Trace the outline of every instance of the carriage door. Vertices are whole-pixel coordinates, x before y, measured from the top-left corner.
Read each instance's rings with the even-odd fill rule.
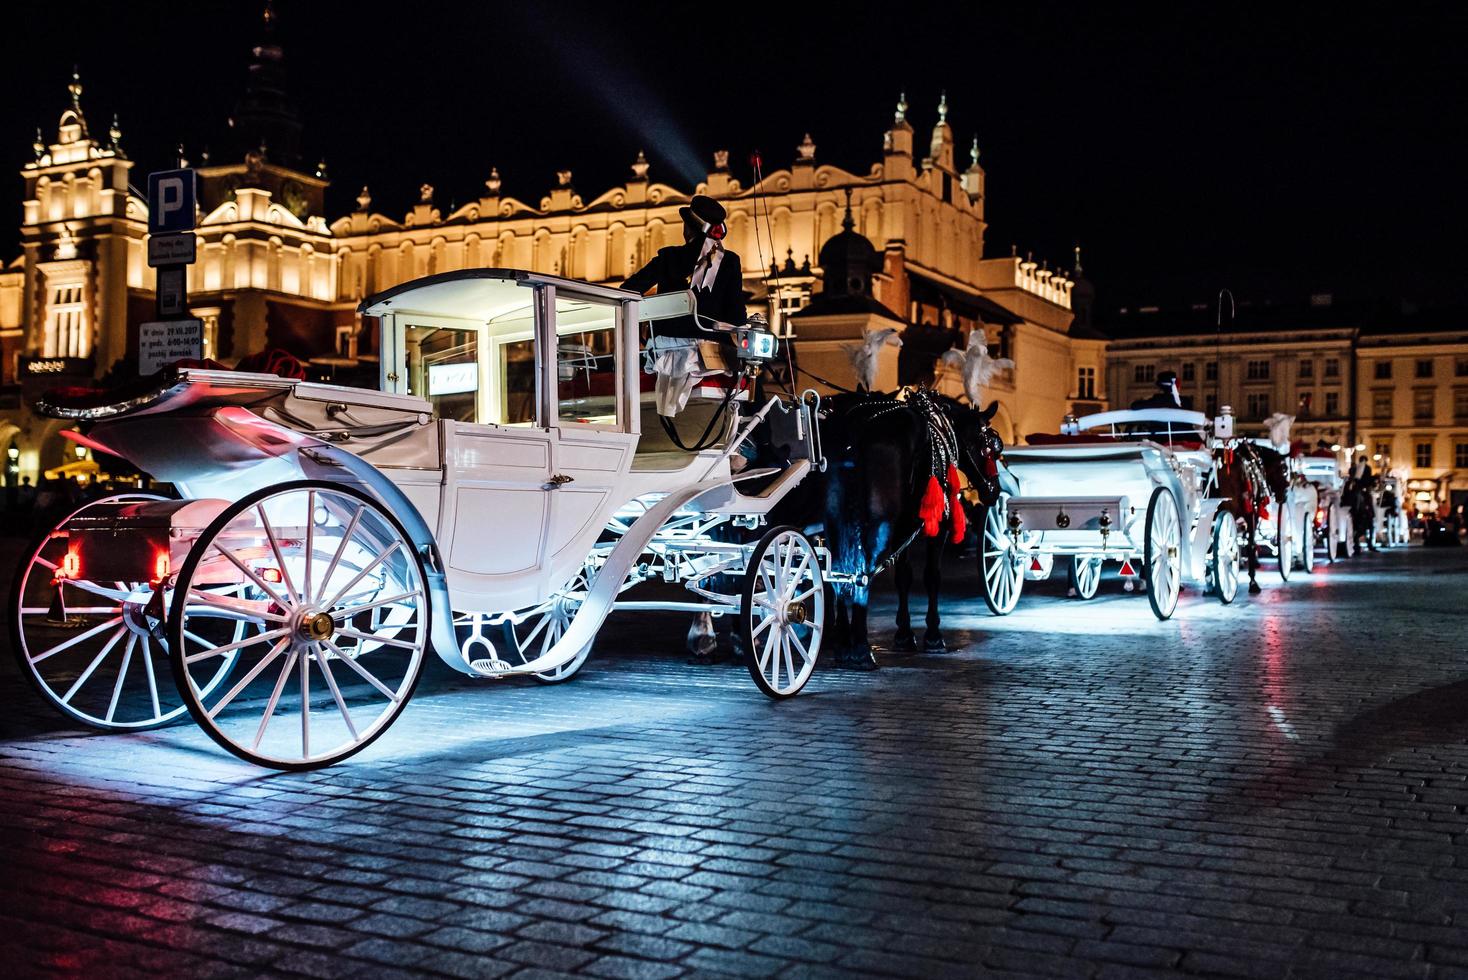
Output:
[[[633,403],[636,394],[631,372],[637,369],[630,345],[636,334],[628,329],[627,303],[623,299],[558,284],[538,287],[554,339],[555,356],[545,358],[546,379],[541,386],[547,397],[544,409],[553,426],[553,467],[549,532],[546,543],[548,571],[552,589],[570,579],[580,567],[613,509],[623,504],[622,490],[636,444]]]

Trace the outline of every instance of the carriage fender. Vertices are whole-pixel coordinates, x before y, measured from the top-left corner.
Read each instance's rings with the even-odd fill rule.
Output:
[[[308,437],[308,444],[299,446],[296,453],[298,466],[306,478],[356,486],[377,499],[401,523],[422,563],[431,599],[431,634],[433,647],[441,659],[457,670],[467,672],[459,654],[445,569],[433,531],[406,494],[373,465],[355,454],[338,446]]]
[[[724,478],[703,481],[670,493],[650,508],[629,527],[597,573],[592,586],[571,623],[557,643],[536,659],[502,672],[504,676],[552,671],[569,662],[594,638],[615,603],[628,573],[657,532],[673,514],[703,497],[730,486],[733,480]],[[464,670],[462,663],[457,669]]]

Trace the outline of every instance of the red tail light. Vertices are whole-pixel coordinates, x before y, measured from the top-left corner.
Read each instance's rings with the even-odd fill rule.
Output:
[[[283,576],[280,569],[272,567],[262,569],[258,571],[262,580],[273,584],[277,584],[283,582]]]
[[[171,562],[169,552],[158,552],[155,556],[153,572],[153,581],[160,582],[167,578],[171,571]]]
[[[80,566],[80,561],[78,553],[74,551],[68,551],[63,560],[61,568],[61,577],[73,579],[78,577]]]

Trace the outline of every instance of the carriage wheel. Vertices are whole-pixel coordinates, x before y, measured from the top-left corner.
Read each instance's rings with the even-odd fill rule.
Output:
[[[994,615],[1007,615],[1014,609],[1023,587],[1025,568],[1022,556],[1018,553],[1007,526],[1007,497],[1002,496],[997,503],[986,508],[980,554],[981,585],[984,600]]]
[[[1087,558],[1072,555],[1069,562],[1068,577],[1070,594],[1077,599],[1088,600],[1095,596],[1099,588],[1103,564],[1103,559],[1099,557]]]
[[[1312,572],[1315,564],[1313,528],[1313,508],[1308,508],[1304,514],[1300,526],[1301,553],[1299,557],[1301,569],[1308,574]]]
[[[1341,557],[1350,558],[1354,556],[1356,549],[1356,541],[1354,523],[1354,516],[1349,511],[1342,509],[1341,514],[1342,519],[1339,523],[1339,546],[1341,550]]]
[[[398,520],[370,496],[351,487],[303,480],[256,491],[228,507],[198,536],[176,580],[168,624],[172,669],[191,716],[219,745],[245,760],[276,769],[307,770],[338,762],[366,747],[386,730],[409,701],[420,675],[430,632],[430,600],[421,559]],[[239,656],[245,673],[237,682],[211,690],[199,682],[227,652]],[[258,624],[259,632],[242,641],[228,641],[229,631],[241,620]],[[237,586],[239,597],[219,598],[220,583]]]
[[[166,646],[159,637],[160,617],[147,614],[156,597],[150,581],[98,581],[68,576],[63,568],[68,551],[67,527],[73,519],[98,505],[167,499],[155,494],[123,494],[92,501],[72,513],[28,551],[16,575],[11,592],[11,646],[23,671],[41,695],[67,716],[86,725],[105,730],[145,730],[166,725],[182,716],[186,708],[169,683]],[[207,682],[216,686],[231,669],[233,657],[215,663],[216,675]]]
[[[546,653],[557,643],[570,625],[591,586],[590,579],[584,566],[564,588],[560,589],[534,613],[515,623],[506,622],[503,628],[506,650],[514,652],[522,665]],[[562,683],[575,677],[588,658],[594,641],[589,641],[572,659],[553,670],[533,674],[536,679],[547,684]]]
[[[1161,620],[1169,619],[1176,607],[1180,593],[1181,547],[1180,524],[1177,505],[1171,493],[1165,487],[1156,487],[1148,504],[1145,522],[1145,543],[1144,562],[1146,570],[1147,594],[1154,613]]]
[[[743,581],[740,625],[749,673],[762,692],[773,699],[784,699],[799,693],[815,668],[824,628],[825,598],[819,553],[807,537],[793,527],[776,527],[767,532],[752,551]]]
[[[1334,564],[1336,560],[1336,547],[1334,537],[1334,528],[1331,516],[1331,510],[1327,506],[1324,510],[1324,516],[1322,520],[1321,535],[1325,545],[1327,564]]]
[[[1230,604],[1237,595],[1239,580],[1240,552],[1237,521],[1231,513],[1221,509],[1215,514],[1211,537],[1211,552],[1208,562],[1208,585],[1222,604]]]
[[[1294,542],[1293,531],[1287,519],[1288,508],[1280,504],[1276,522],[1276,538],[1275,543],[1280,575],[1283,581],[1288,582],[1294,570]]]

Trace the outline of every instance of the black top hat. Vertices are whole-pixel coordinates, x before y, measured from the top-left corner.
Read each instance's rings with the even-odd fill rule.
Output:
[[[1160,372],[1155,379],[1156,385],[1160,388],[1171,390],[1178,380],[1177,372],[1171,370]]]
[[[692,217],[711,226],[722,225],[727,217],[726,209],[717,201],[705,195],[695,195],[689,205],[679,208],[679,215],[686,220]]]

